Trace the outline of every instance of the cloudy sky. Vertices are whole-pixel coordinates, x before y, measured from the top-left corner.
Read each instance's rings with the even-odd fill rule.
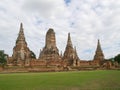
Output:
[[[60,52],[64,52],[64,51],[66,44],[67,39],[67,35],[70,31],[72,40],[73,46],[76,46],[79,57],[83,60],[92,60],[96,49],[97,39],[100,39],[102,48],[105,55],[105,58],[109,58],[114,56],[120,53],[120,0],[0,0],[0,48],[1,50],[5,50],[5,52],[11,56],[12,54],[12,50],[15,45],[15,41],[17,37],[19,30],[19,26],[21,22],[23,23],[26,40],[30,49],[35,52],[37,56],[39,55],[39,51],[44,47],[45,41],[45,35],[47,31],[49,28],[53,28],[56,33],[57,46]]]

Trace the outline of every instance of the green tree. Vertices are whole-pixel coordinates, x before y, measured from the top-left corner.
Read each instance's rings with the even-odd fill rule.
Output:
[[[7,56],[8,55],[4,54],[4,51],[0,51],[0,66],[4,67],[6,64],[7,60]]]
[[[116,55],[118,56],[115,56],[114,60],[118,62],[119,64],[120,62],[120,54]]]
[[[114,58],[113,57],[111,58],[107,59],[111,61],[114,62]]]
[[[36,56],[32,50],[31,52],[31,58],[35,58],[36,60]]]

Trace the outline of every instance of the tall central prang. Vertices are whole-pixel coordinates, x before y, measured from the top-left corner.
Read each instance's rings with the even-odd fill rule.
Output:
[[[47,33],[46,36],[46,43],[45,47],[49,49],[52,48],[56,48],[56,44],[55,33],[53,30],[53,29],[50,28]]]
[[[60,58],[58,49],[56,45],[56,41],[55,34],[54,30],[50,28],[47,32],[46,35],[45,47],[44,47],[42,51],[40,51],[40,54],[39,59],[42,60],[59,60]]]

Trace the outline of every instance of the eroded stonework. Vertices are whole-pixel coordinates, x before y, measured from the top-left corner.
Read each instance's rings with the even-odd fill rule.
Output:
[[[27,45],[24,34],[22,22],[20,25],[20,30],[16,41],[16,45],[14,46],[13,51],[12,57],[8,58],[11,60],[7,62],[9,63],[7,64],[17,65],[24,66],[25,65],[29,65],[29,64],[31,57],[31,52],[29,48],[28,49]]]
[[[73,45],[71,40],[70,33],[68,33],[68,38],[66,47],[64,52],[62,56],[62,54],[59,54],[59,51],[56,45],[56,39],[54,30],[51,28],[47,31],[46,36],[45,45],[43,49],[41,50],[40,51],[39,57],[38,59],[34,58],[32,58],[33,52],[28,48],[27,43],[25,39],[23,28],[22,22],[20,25],[20,29],[16,43],[13,49],[13,53],[11,57],[8,57],[7,64],[9,66],[27,66],[28,68],[24,70],[31,71],[55,71],[72,70],[81,70],[90,69],[110,68],[117,67],[118,64],[116,62],[115,64],[110,61],[106,60],[105,60],[103,52],[101,48],[100,42],[98,39],[97,47],[95,52],[94,59],[92,60],[86,61],[88,60],[80,60],[77,53],[76,47],[73,48]],[[20,67],[20,70],[23,70],[23,68],[21,69]]]
[[[100,65],[102,61],[103,62],[105,60],[103,52],[101,48],[100,41],[98,40],[97,48],[95,53],[94,58],[93,60],[98,62]]]
[[[76,47],[74,49],[73,47],[70,35],[70,33],[68,33],[68,38],[67,43],[63,57],[63,60],[67,62],[67,65],[71,66],[69,65],[77,66],[79,62],[79,58],[77,54]]]
[[[45,60],[49,61],[54,60],[52,61],[57,60],[61,60],[61,56],[59,55],[59,51],[56,45],[56,41],[55,34],[54,30],[50,28],[46,34],[46,37],[45,46],[42,51],[40,49],[40,53],[39,60]]]

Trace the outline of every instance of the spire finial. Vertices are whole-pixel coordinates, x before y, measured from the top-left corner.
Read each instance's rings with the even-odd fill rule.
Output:
[[[20,27],[23,28],[23,25],[21,21]]]
[[[68,33],[68,39],[67,44],[68,46],[72,46],[71,37],[70,38],[70,33]]]
[[[23,33],[23,23],[21,21],[20,26],[20,30],[19,34],[22,33]]]
[[[23,25],[24,24],[20,23],[20,28],[18,36],[16,43],[18,43],[19,40],[21,42],[22,41],[26,43],[24,33],[23,29],[24,31],[23,26]]]
[[[97,50],[98,51],[102,51],[100,41],[98,38]]]
[[[98,44],[100,44],[100,40],[98,38]]]

